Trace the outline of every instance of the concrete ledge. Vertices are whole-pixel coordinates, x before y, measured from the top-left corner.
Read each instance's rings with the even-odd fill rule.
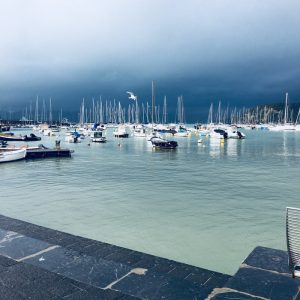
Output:
[[[46,228],[0,215],[0,281],[0,295],[5,295],[5,299],[156,299],[206,299],[214,288],[221,288],[228,280],[230,276],[155,256],[81,237]]]
[[[256,247],[250,254],[242,264],[236,274],[231,278],[228,281],[223,288],[215,289],[209,298],[214,300],[237,299],[268,299],[277,300],[300,299],[300,279],[293,279],[288,268],[288,256],[286,251],[279,250],[263,247]]]

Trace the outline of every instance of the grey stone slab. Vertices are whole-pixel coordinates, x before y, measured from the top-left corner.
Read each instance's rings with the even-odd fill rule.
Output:
[[[137,257],[141,258],[140,259],[137,263],[134,264],[134,267],[144,268],[153,271],[157,272],[158,271],[161,273],[167,273],[174,269],[176,266],[180,264],[180,263],[160,257],[143,253],[137,252]]]
[[[28,295],[23,295],[21,292],[20,294],[20,290],[16,288],[17,289],[13,289],[8,286],[5,286],[0,283],[0,293],[1,297],[0,299],[11,300],[18,300],[29,299]],[[41,297],[40,299],[46,299]]]
[[[3,256],[0,255],[0,266],[7,267],[17,264],[18,262],[10,258]]]
[[[20,263],[20,264],[9,267],[6,272],[4,272],[0,278],[0,286],[5,287],[13,291],[17,291],[17,292],[20,297],[14,299],[48,299],[57,297],[61,297],[69,293],[74,292],[80,289],[73,285],[69,285],[65,283],[61,284],[63,281],[63,277],[57,275],[34,267],[26,264]]]
[[[211,298],[211,300],[261,300],[261,298],[256,297],[237,292],[225,292],[227,293],[222,293],[218,294]]]
[[[77,236],[72,240],[69,241],[72,242],[72,243],[66,246],[65,247],[65,248],[80,252],[85,252],[84,249],[89,246],[93,245],[98,241],[96,241],[89,239]]]
[[[25,261],[28,263],[47,270],[58,273],[72,279],[98,287],[104,287],[121,277],[131,270],[128,266],[110,261],[81,254],[75,251],[63,248],[57,248]]]
[[[122,250],[117,249],[109,254],[110,255],[105,256],[105,259],[116,262],[126,264],[128,265],[128,256],[134,251],[127,249],[120,249]]]
[[[99,242],[94,242],[94,243],[84,248],[83,252],[87,255],[96,257],[100,258],[104,258],[109,255],[113,253],[115,249],[114,250],[113,245],[105,243]]]
[[[49,251],[41,254],[26,260],[26,263],[45,269],[53,272],[57,272],[62,269],[67,265],[71,263],[76,260],[80,260],[82,255],[78,252],[67,249],[65,248],[59,247]]]
[[[39,240],[24,236],[16,232],[0,230],[0,255],[6,256],[10,257],[14,259],[19,259],[38,252],[52,246],[52,245],[40,240]]]
[[[217,287],[218,288],[224,287],[230,278],[232,278],[231,276],[224,274],[216,272],[210,277],[210,278],[204,285],[207,287],[212,288],[212,289]]]
[[[59,273],[69,278],[95,286],[101,288],[103,288],[122,277],[130,271],[129,267],[125,265],[119,264],[101,259],[96,258],[89,256],[83,256],[79,259],[75,260],[69,264],[62,268],[58,270]]]
[[[263,247],[256,247],[246,259],[244,262],[247,265],[268,270],[275,271],[281,273],[289,273],[288,260],[288,256],[286,251],[279,250]]]
[[[196,284],[205,285],[213,288],[218,287],[223,287],[227,281],[231,278],[231,276],[222,274],[222,273],[213,272],[205,270],[201,270],[203,271],[196,274],[192,274],[188,275],[185,279],[192,282]]]
[[[194,272],[195,270],[189,266],[178,264],[176,264],[176,267],[172,270],[171,270],[169,274],[174,277],[178,278],[179,279],[184,279],[188,277],[193,274],[195,274]],[[209,276],[214,273],[210,271],[207,271],[208,276]]]
[[[201,288],[201,286],[192,283],[184,280],[178,280],[174,278],[164,275],[149,271],[144,275],[131,274],[112,286],[112,290],[113,289],[129,294],[138,298],[145,299],[172,299],[176,300],[195,299],[205,299],[209,294],[209,292]]]
[[[86,290],[77,292],[73,294],[67,296],[63,299],[70,300],[87,300],[85,299],[94,300],[92,299],[97,300],[99,299],[104,300],[123,300],[130,299],[135,300],[138,298],[127,296],[117,291],[109,290],[111,289],[105,290],[93,287],[90,287]]]
[[[127,255],[124,258],[123,256],[124,262],[123,260],[124,264],[125,264],[134,268],[137,264],[140,260],[141,261],[143,255],[139,252],[135,251],[133,251]]]
[[[291,278],[291,277],[263,270],[256,269],[251,267],[249,268],[240,268],[238,272],[226,283],[226,286],[235,290],[256,296],[265,297],[265,298],[274,300],[291,299],[295,298],[298,293],[300,286],[300,280]]]
[[[152,268],[151,267],[151,271],[158,273],[165,274],[170,273],[175,267],[173,263],[174,262],[170,262],[166,261],[161,263],[160,263],[156,265]]]

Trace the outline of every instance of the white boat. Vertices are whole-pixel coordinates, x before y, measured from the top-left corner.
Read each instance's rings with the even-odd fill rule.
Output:
[[[103,131],[92,131],[90,134],[90,138],[92,142],[99,143],[105,143],[106,141],[106,137],[103,136]]]
[[[18,149],[20,150],[16,150],[2,151],[0,153],[0,163],[5,162],[10,162],[20,160],[25,158],[26,154],[26,149]]]
[[[228,138],[235,139],[244,139],[246,137],[245,134],[235,129],[228,127],[226,131],[228,136]]]
[[[269,128],[270,131],[295,131],[296,129],[295,125],[294,124],[289,122],[289,116],[288,99],[288,93],[286,93],[285,103],[284,116],[283,124],[279,124]]]
[[[223,140],[228,138],[228,135],[226,131],[222,129],[216,129],[218,128],[211,130],[209,134],[210,138],[217,139],[223,139]]]
[[[117,138],[128,138],[129,134],[126,132],[126,128],[123,126],[118,126],[116,130],[113,132],[113,136]]]
[[[150,139],[152,140],[151,141],[153,148],[160,149],[175,149],[178,145],[179,144],[175,141],[171,141],[158,137],[154,137]]]
[[[55,136],[56,135],[54,131],[53,130],[49,128],[50,129],[44,129],[43,134],[45,136]]]
[[[71,143],[81,143],[81,137],[79,133],[75,131],[76,132],[67,132],[65,137],[65,141]]]
[[[175,131],[174,136],[179,137],[188,137],[189,135],[189,133],[187,129],[183,126],[179,125],[178,127],[177,125],[176,132]]]
[[[142,125],[138,125],[134,130],[133,132],[133,136],[136,137],[146,137],[146,130]]]

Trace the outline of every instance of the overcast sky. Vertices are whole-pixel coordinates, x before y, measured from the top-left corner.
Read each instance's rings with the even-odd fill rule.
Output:
[[[192,111],[194,116],[209,105],[213,100],[216,104],[220,99],[224,105],[252,106],[257,104],[283,101],[287,90],[292,101],[300,103],[300,2],[296,0],[192,0],[188,1],[162,0],[0,0],[0,106],[2,110],[9,106],[26,105],[31,101],[35,101],[36,95],[47,98],[51,96],[56,107],[73,110],[79,110],[79,104],[82,98],[90,99],[101,95],[105,99],[116,99],[126,104],[128,100],[125,92],[130,89],[137,94],[142,101],[151,100],[151,80],[155,80],[156,94],[158,101],[166,94],[169,107],[176,105],[178,95],[183,95],[187,114]]]

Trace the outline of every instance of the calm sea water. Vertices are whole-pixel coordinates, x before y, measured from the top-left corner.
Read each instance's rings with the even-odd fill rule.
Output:
[[[258,245],[285,249],[285,206],[300,206],[300,186],[299,182],[300,152],[300,133],[256,131],[246,131],[247,140],[228,140],[224,144],[204,138],[203,144],[197,145],[197,137],[177,139],[179,146],[176,151],[154,151],[143,138],[132,138],[121,140],[121,146],[116,145],[120,140],[113,138],[109,132],[107,144],[92,144],[88,147],[88,139],[80,144],[67,144],[68,147],[75,150],[72,158],[23,161],[0,165],[1,177],[0,213],[5,215],[74,234],[83,236],[218,271],[233,274],[252,249]],[[42,144],[53,147],[55,137],[43,137]]]

